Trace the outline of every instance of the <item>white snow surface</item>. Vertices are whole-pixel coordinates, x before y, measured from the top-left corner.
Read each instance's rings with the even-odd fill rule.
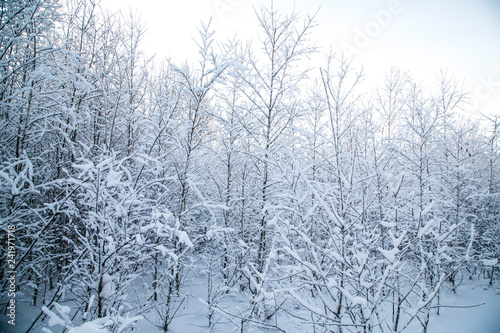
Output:
[[[455,294],[447,285],[443,285],[440,302],[443,306],[437,316],[435,307],[431,312],[428,333],[500,333],[500,286],[496,283],[490,287],[488,279],[478,280],[476,276],[472,281],[465,277],[459,283]],[[207,318],[208,308],[206,303],[199,300],[206,300],[205,276],[193,274],[182,291],[187,297],[182,309],[182,315],[174,320],[169,331],[176,333],[235,332],[236,326],[224,316],[216,311],[219,316],[217,325],[210,330],[207,326]],[[161,333],[161,329],[155,325],[156,317],[155,311],[143,314],[144,320],[132,313],[127,314],[128,322],[120,322],[119,328],[138,320],[132,332]],[[306,324],[302,324],[294,317],[280,313],[277,318],[272,318],[272,324],[276,320],[279,327],[289,333],[313,333],[312,327]],[[106,333],[111,332],[106,322],[93,320],[78,327],[71,327],[67,332],[74,333]],[[234,314],[239,314],[249,304],[238,295],[231,295],[224,300],[218,305],[224,310]],[[53,322],[57,326],[50,326],[48,321],[35,329],[32,333],[51,332],[62,332],[61,326],[64,322],[60,313],[52,317],[60,317]],[[24,317],[17,328],[24,332],[31,321],[38,313],[34,308],[30,307],[30,311],[22,314]],[[402,333],[422,333],[422,327],[416,319]],[[298,303],[320,312],[320,308],[302,299],[300,295],[292,291]],[[271,330],[248,325],[245,329],[245,333],[272,332]],[[361,305],[365,303],[345,290],[345,294],[353,303]],[[390,317],[391,313],[389,306],[385,306],[380,309],[379,315]],[[292,308],[293,314],[298,315],[305,314],[298,308]],[[65,314],[69,303],[59,309]],[[376,329],[372,333],[383,333]],[[75,312],[72,310],[69,317]],[[126,329],[121,332],[131,331]]]
[[[483,259],[482,261],[483,265],[488,266],[493,266],[497,264],[498,263],[498,259]]]
[[[463,306],[480,305],[475,307],[447,308],[441,308],[439,317],[433,310],[430,321],[428,333],[500,333],[500,289],[489,286],[486,280],[481,284],[469,283],[459,287],[456,294],[447,289],[442,294],[441,304],[445,305],[456,306]],[[410,333],[421,333],[421,327],[412,328],[412,331],[407,331]]]

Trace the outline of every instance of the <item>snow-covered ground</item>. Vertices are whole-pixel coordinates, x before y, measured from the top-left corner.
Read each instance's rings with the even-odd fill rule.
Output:
[[[448,307],[441,308],[439,316],[433,309],[427,333],[500,333],[500,287],[498,283],[493,287],[489,286],[488,280],[463,280],[457,289],[456,293],[445,287],[441,293],[441,304]],[[207,307],[203,302],[206,296],[206,290],[202,278],[193,278],[191,285],[184,290],[188,296],[185,300],[182,313],[175,319],[171,326],[171,332],[180,333],[225,332],[239,332],[238,324],[240,319],[215,315],[217,323],[212,329],[207,327]],[[159,322],[154,310],[144,315],[145,319],[139,321],[133,330],[135,332],[141,332],[154,333],[163,331],[154,324]],[[305,333],[311,331],[307,326],[302,325],[291,317],[281,314],[277,320],[278,326],[287,332],[292,333],[298,332]],[[224,301],[220,303],[221,307],[231,313],[237,314],[240,308],[245,309],[245,302],[234,296],[228,295]],[[31,321],[31,317],[37,312],[31,307],[21,316],[15,331],[3,329],[5,333],[14,332],[24,332]],[[47,328],[54,332],[61,332],[61,326],[49,326],[46,319],[44,324],[31,332],[39,333],[48,332]],[[414,321],[404,332],[409,333],[422,333],[422,328],[418,321]],[[258,332],[271,332],[272,330],[248,325],[245,329],[245,333]],[[88,333],[93,332],[105,332],[101,330],[90,330],[90,325],[74,332]]]
[[[442,308],[439,316],[434,314],[431,318],[428,333],[500,333],[500,288],[493,288],[489,286],[487,281],[479,282],[475,281],[472,283],[464,284],[459,287],[456,295],[448,290],[443,291],[442,304],[456,306],[480,304],[484,302],[484,304],[480,306],[469,308]],[[421,329],[415,330],[411,333],[421,332]]]

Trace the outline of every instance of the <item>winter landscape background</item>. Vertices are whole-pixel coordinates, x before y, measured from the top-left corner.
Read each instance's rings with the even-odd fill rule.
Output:
[[[188,62],[151,56],[140,44],[148,32],[136,14],[110,11],[92,0],[7,0],[0,3],[0,142],[1,300],[0,328],[5,332],[425,332],[495,332],[499,331],[500,183],[500,116],[494,106],[474,102],[480,92],[497,87],[494,82],[470,92],[452,68],[439,70],[425,81],[414,79],[413,72],[393,66],[386,69],[376,85],[365,83],[368,76],[352,57],[352,49],[320,49],[313,36],[319,14],[285,10],[271,3],[249,12],[259,25],[252,38],[219,39],[209,18],[200,24],[192,42],[196,49]]]

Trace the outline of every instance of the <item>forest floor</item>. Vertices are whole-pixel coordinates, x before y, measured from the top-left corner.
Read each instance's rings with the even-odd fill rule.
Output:
[[[465,282],[460,285],[455,293],[445,289],[442,295],[441,303],[445,305],[458,306],[480,304],[484,302],[484,304],[476,307],[468,308],[441,308],[439,316],[435,314],[431,316],[428,333],[500,333],[500,284],[495,284],[495,287],[490,286],[487,280],[474,281],[469,282]],[[407,333],[420,333],[422,329],[417,327]]]
[[[434,309],[431,315],[427,333],[500,333],[500,282],[490,286],[488,280],[475,278],[472,280],[462,281],[457,288],[455,293],[448,288],[444,287],[441,292],[441,304],[451,307],[441,308],[439,316]],[[234,325],[223,319],[211,330],[207,328],[206,308],[193,298],[188,301],[189,313],[176,319],[172,326],[172,332],[178,333],[229,332],[240,332]],[[300,324],[290,316],[281,315],[278,319],[279,327],[283,329],[288,333],[304,333],[313,332],[312,327]],[[138,324],[139,332],[162,332],[158,329],[144,321]],[[403,332],[408,333],[422,333],[422,327],[418,321],[414,321]],[[244,331],[248,333],[264,332],[268,333],[274,330],[255,327],[250,327]],[[224,304],[224,308],[233,313],[238,311],[238,302]],[[204,295],[198,295],[201,299]],[[479,305],[472,307],[468,306]]]
[[[427,333],[500,333],[500,281],[496,281],[493,286],[489,286],[489,280],[473,278],[475,279],[461,281],[457,288],[455,293],[446,287],[441,290],[441,304],[448,306],[440,309],[440,314],[436,315],[436,309],[432,311]],[[219,333],[239,332],[238,324],[240,320],[233,317],[218,315],[213,316],[216,323],[212,329],[208,328],[207,307],[203,302],[206,298],[206,285],[201,276],[193,276],[183,291],[188,295],[183,303],[182,310],[172,323],[169,332],[178,333]],[[16,327],[12,331],[12,326],[6,327],[3,320],[0,324],[0,333],[24,332],[31,323],[39,310],[32,307],[22,308],[22,313],[18,313]],[[288,333],[304,333],[313,332],[312,327],[300,324],[297,319],[282,313],[278,318],[272,319],[268,323],[277,325]],[[133,331],[141,333],[159,333],[163,331],[156,325],[160,320],[153,308],[149,313],[144,315],[145,319],[139,321]],[[228,295],[219,303],[220,307],[236,315],[240,309],[245,310],[246,302],[234,296]],[[35,333],[62,332],[62,328],[58,326],[49,327],[46,319],[43,324],[31,331]],[[414,321],[403,332],[408,333],[422,333],[422,327],[418,321]],[[275,330],[246,325],[245,333],[270,332]],[[87,330],[83,329],[80,333],[101,333],[103,330]]]

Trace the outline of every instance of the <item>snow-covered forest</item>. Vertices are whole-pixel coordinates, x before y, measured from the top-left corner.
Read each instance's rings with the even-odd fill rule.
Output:
[[[451,72],[443,70],[433,82],[417,82],[410,73],[393,67],[374,91],[363,88],[364,72],[341,54],[324,54],[322,63],[312,62],[310,56],[319,52],[310,36],[317,22],[305,13],[287,13],[268,6],[254,10],[261,25],[252,43],[242,40],[220,41],[208,22],[200,25],[196,41],[199,51],[197,62],[185,64],[150,57],[140,47],[146,26],[132,15],[105,12],[91,0],[7,0],[0,3],[0,204],[1,238],[2,324],[7,332],[114,332],[139,331],[144,322],[157,332],[191,332],[186,314],[194,310],[199,318],[195,332],[293,332],[290,322],[301,332],[405,332],[411,326],[426,332],[431,317],[443,309],[442,292],[454,292],[463,281],[482,279],[494,286],[499,278],[500,234],[500,116],[486,115],[464,118],[461,112],[469,96]],[[15,327],[7,323],[11,301],[15,292]]]

